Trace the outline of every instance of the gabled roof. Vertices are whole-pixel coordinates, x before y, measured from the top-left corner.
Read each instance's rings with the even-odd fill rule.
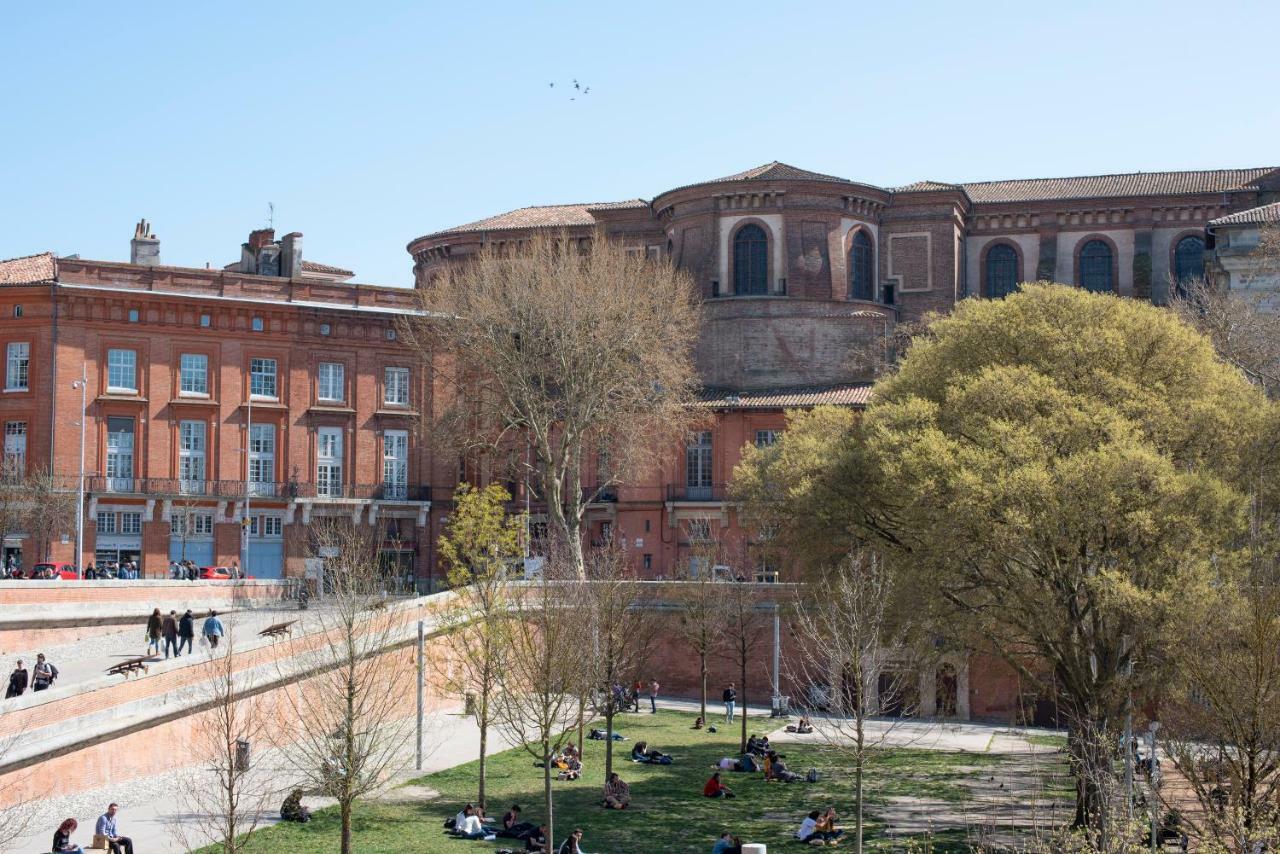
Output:
[[[1277,166],[1259,168],[1194,171],[1125,173],[1093,176],[1011,180],[960,184],[975,203],[986,203],[1064,200],[1130,196],[1151,196],[1214,193],[1250,189],[1258,179],[1277,171]]]
[[[453,227],[425,235],[416,240],[448,234],[495,230],[582,226],[594,225],[597,221],[590,211],[597,210],[611,210],[648,207],[648,202],[642,199],[623,201],[524,207],[476,221]]]
[[[766,409],[810,407],[822,405],[865,406],[869,402],[872,386],[870,382],[825,386],[805,386],[749,391],[738,391],[721,388],[704,388],[699,394],[697,404],[702,407],[716,409]]]
[[[1280,201],[1227,215],[1210,221],[1208,225],[1212,227],[1227,225],[1263,224],[1280,222]]]
[[[854,183],[847,179],[806,170],[777,161],[772,162],[724,177],[699,183],[716,183],[755,180],[808,180],[847,183]]]
[[[892,192],[896,193],[915,192],[937,191],[944,190],[962,190],[961,185],[939,182],[928,180],[921,180],[905,186],[893,188]]]
[[[18,285],[37,284],[54,281],[56,274],[56,261],[51,251],[37,254],[4,260],[0,260],[0,285]]]

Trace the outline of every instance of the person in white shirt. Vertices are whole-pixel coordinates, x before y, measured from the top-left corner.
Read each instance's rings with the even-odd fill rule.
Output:
[[[800,826],[795,835],[795,838],[802,842],[808,842],[816,833],[818,820],[820,816],[820,811],[814,810],[809,813]]]

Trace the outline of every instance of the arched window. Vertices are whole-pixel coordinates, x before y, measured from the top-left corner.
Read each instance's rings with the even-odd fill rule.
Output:
[[[734,238],[734,293],[740,295],[763,295],[768,293],[768,240],[763,229],[753,224],[746,224],[737,231]]]
[[[990,247],[986,255],[986,293],[989,298],[1002,298],[1012,293],[1017,289],[1018,277],[1018,259],[1016,251],[1012,246],[1002,243]]]
[[[859,230],[854,236],[849,254],[849,298],[860,300],[875,300],[873,250],[871,239],[865,230]]]
[[[1082,247],[1079,257],[1079,284],[1089,292],[1113,292],[1112,251],[1108,244],[1101,240],[1091,240]]]
[[[1204,277],[1205,269],[1204,262],[1205,242],[1203,238],[1195,235],[1185,237],[1176,244],[1174,255],[1174,272],[1175,286],[1179,295],[1185,296],[1187,284]]]

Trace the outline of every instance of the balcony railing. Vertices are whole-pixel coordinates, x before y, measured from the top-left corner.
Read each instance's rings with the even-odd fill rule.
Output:
[[[273,482],[248,482],[241,480],[196,480],[172,478],[132,478],[88,476],[84,479],[87,492],[148,496],[241,499],[247,494],[252,498],[283,499],[313,499],[320,498],[370,500],[431,501],[431,489],[429,485],[405,484],[348,484],[328,482],[323,484],[295,481]],[[57,481],[60,488],[70,490],[78,489],[78,478],[74,476],[58,476]]]
[[[720,502],[725,500],[726,486],[722,483],[715,483],[707,486],[673,485],[668,485],[666,500],[670,502]]]

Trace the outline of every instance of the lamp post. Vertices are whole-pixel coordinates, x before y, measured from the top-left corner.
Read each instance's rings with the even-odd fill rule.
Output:
[[[81,392],[80,436],[77,513],[76,524],[76,564],[77,578],[83,580],[84,576],[83,563],[83,539],[85,496],[85,444],[87,413],[87,369],[82,362],[82,378],[72,382],[72,389],[78,388]]]
[[[248,568],[250,521],[251,469],[252,449],[252,393],[247,401],[245,461],[245,497],[241,522],[241,553],[240,570],[241,574],[248,575]]]

